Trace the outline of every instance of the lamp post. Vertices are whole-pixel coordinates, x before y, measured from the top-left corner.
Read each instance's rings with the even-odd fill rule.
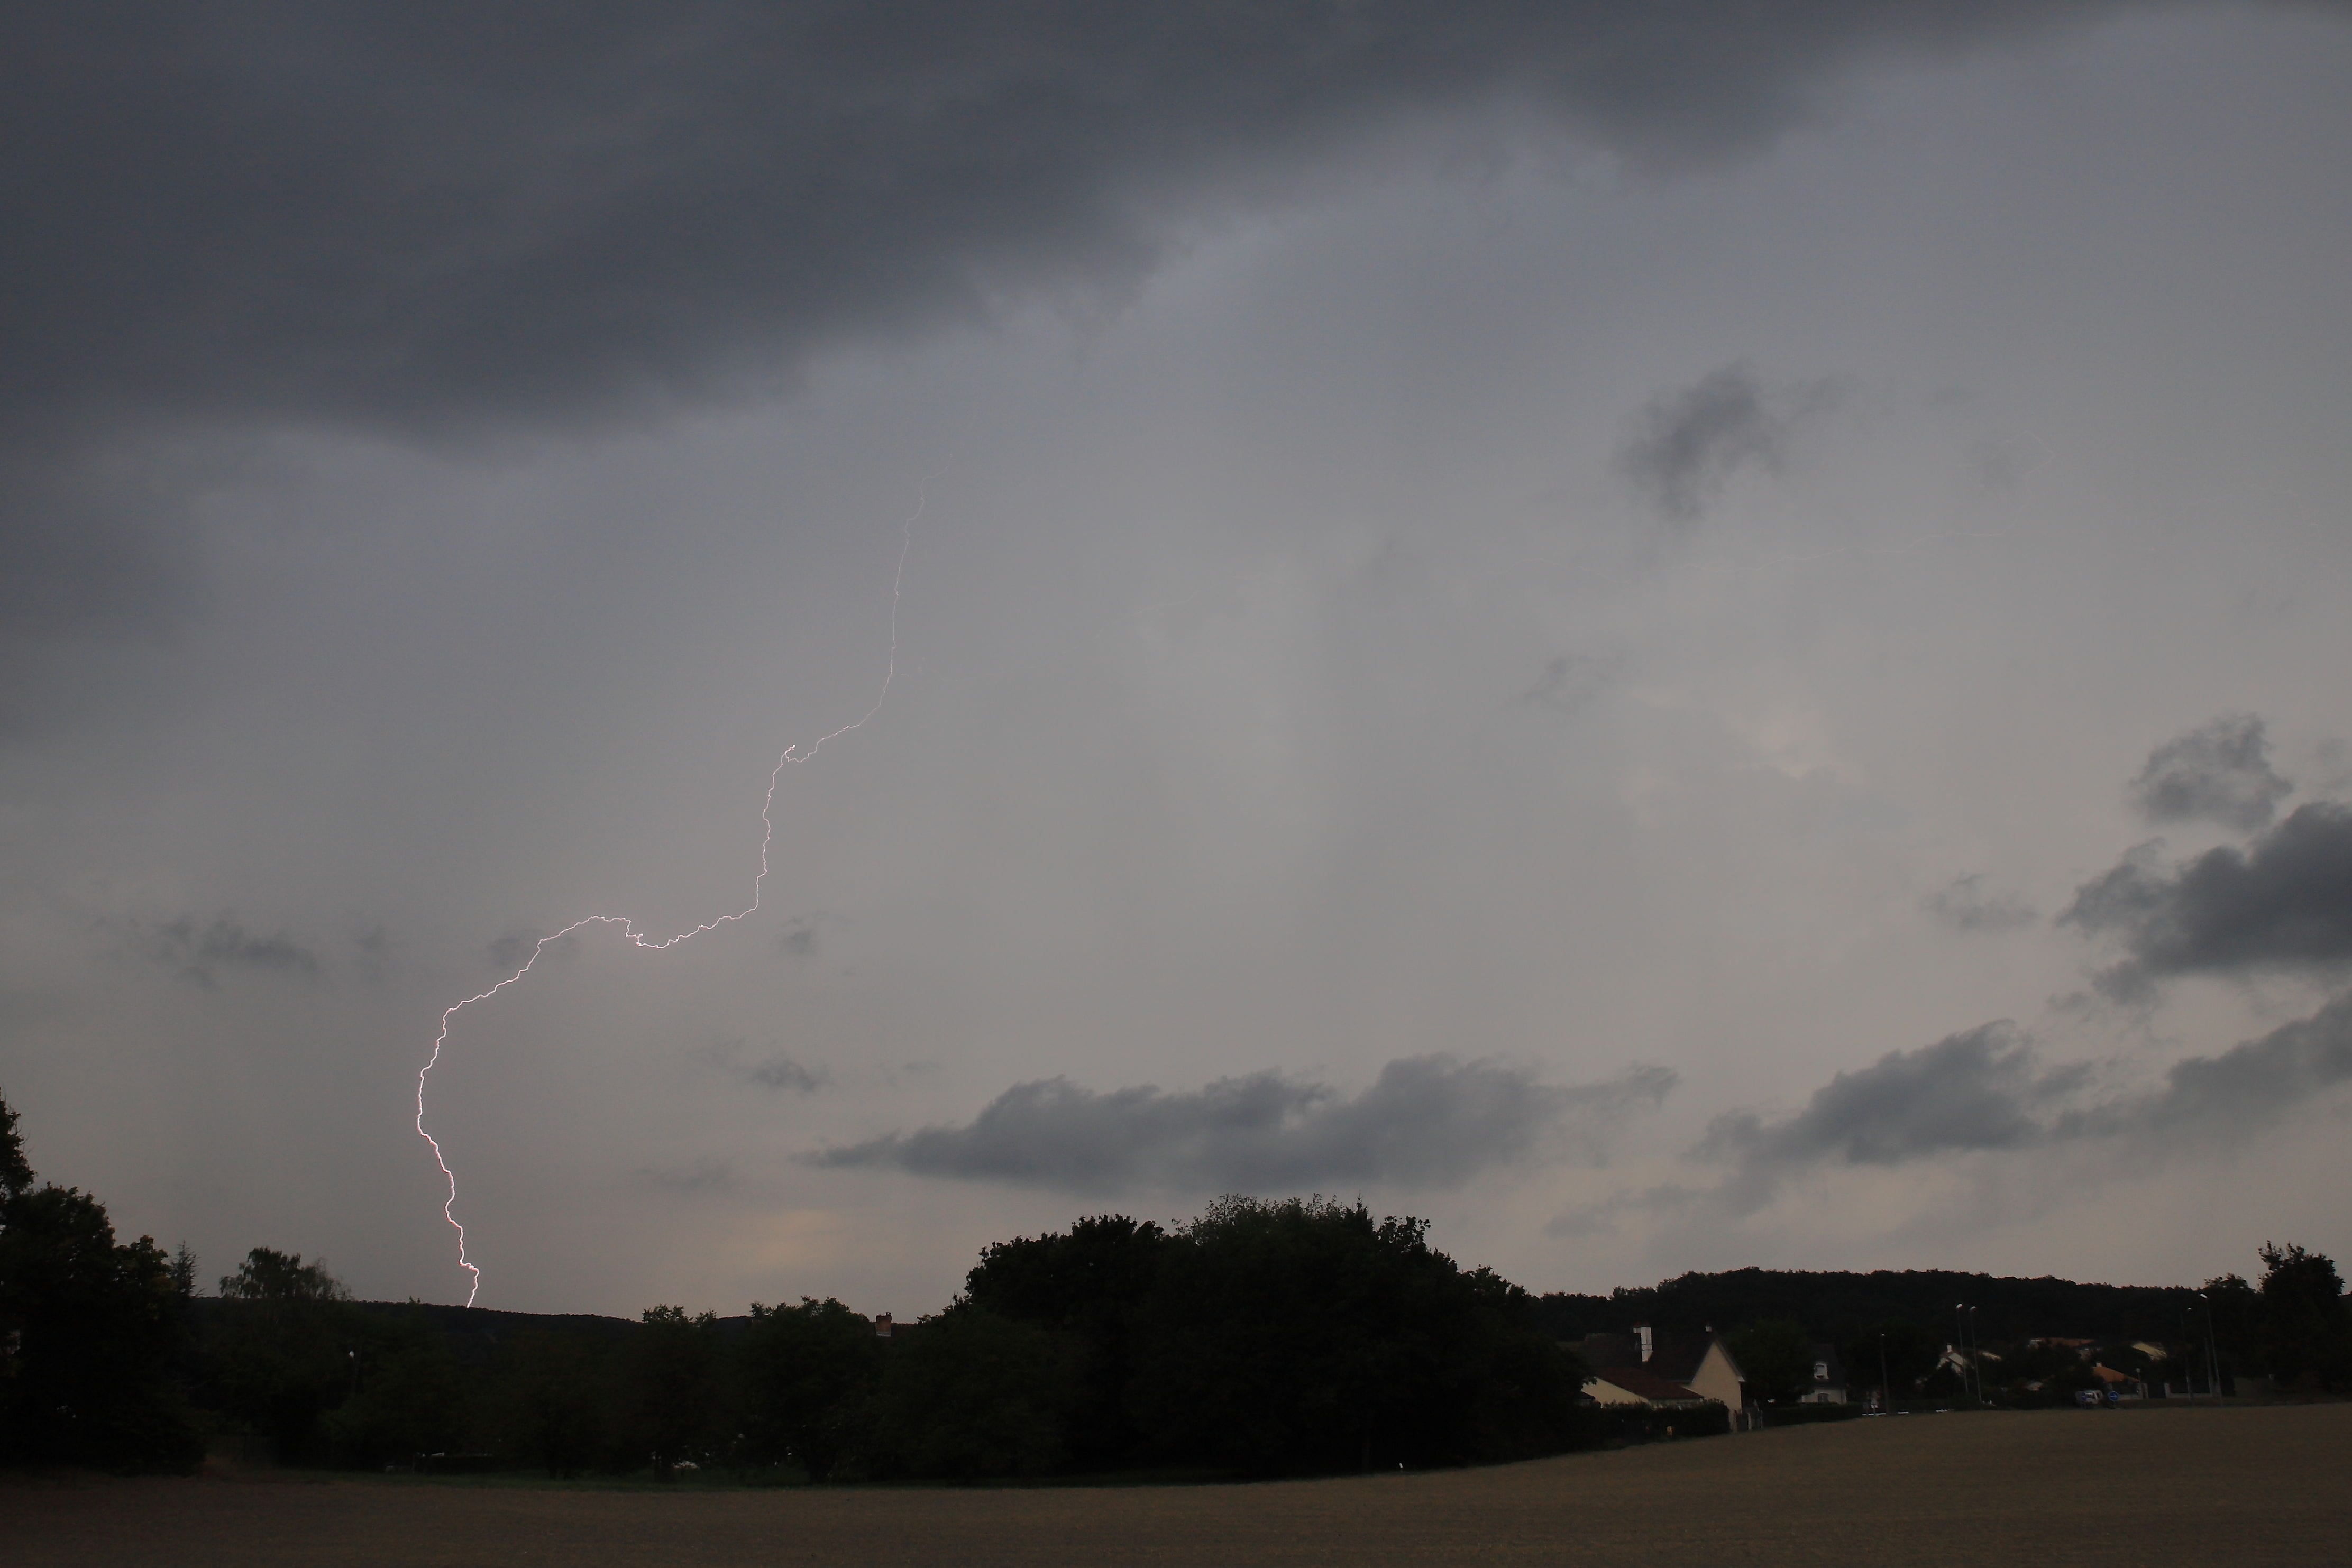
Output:
[[[1964,1398],[1968,1396],[1969,1386],[1969,1375],[1972,1369],[1972,1364],[1968,1353],[1965,1303],[1955,1303],[1956,1331],[1955,1351],[1959,1360]]]
[[[1885,1332],[1883,1328],[1878,1333],[1880,1343],[1882,1367],[1882,1396],[1881,1410],[1883,1414],[1891,1414],[1891,1385],[1889,1378]]]
[[[2206,1323],[2209,1356],[2209,1385],[2217,1406],[2221,1396],[2218,1379],[2218,1351],[2215,1338],[2211,1304],[2204,1291],[2196,1292],[2199,1301],[2205,1303],[2204,1315]]]
[[[2188,1325],[2188,1313],[2194,1309],[2184,1307],[2182,1320],[2184,1339],[2189,1354],[2186,1382],[2189,1400],[2193,1408],[2195,1397],[2193,1375],[2193,1360],[2194,1336]]]

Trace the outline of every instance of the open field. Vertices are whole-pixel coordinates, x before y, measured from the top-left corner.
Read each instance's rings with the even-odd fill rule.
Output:
[[[1486,1563],[1610,1564],[2352,1563],[2352,1405],[2294,1407],[1921,1416],[1791,1429],[1466,1471],[1242,1486],[1034,1489],[613,1491],[285,1478],[0,1483],[0,1557],[14,1568],[114,1564],[775,1565]]]

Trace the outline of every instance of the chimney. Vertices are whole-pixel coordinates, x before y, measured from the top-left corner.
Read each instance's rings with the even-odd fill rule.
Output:
[[[1654,1335],[1652,1326],[1637,1326],[1633,1331],[1638,1339],[1640,1347],[1640,1361],[1646,1365],[1652,1357],[1654,1350]]]
[[[875,1320],[875,1332],[878,1338],[888,1338],[892,1336],[893,1328],[891,1315],[886,1312],[878,1315]]]

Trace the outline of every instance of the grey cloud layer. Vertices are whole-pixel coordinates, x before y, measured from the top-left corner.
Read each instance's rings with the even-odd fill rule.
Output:
[[[0,179],[11,217],[0,282],[0,636],[47,638],[190,614],[194,571],[153,506],[120,508],[108,470],[160,431],[325,421],[471,440],[495,425],[638,419],[688,402],[772,391],[825,345],[973,320],[1039,292],[1129,290],[1196,220],[1283,200],[1307,166],[1340,162],[1433,118],[1510,105],[1641,159],[1705,159],[1753,144],[1803,119],[1834,71],[1865,54],[1958,51],[2132,7],[2132,0],[1811,0],[1754,12],[1684,0],[1647,6],[1473,0],[1442,7],[1394,0],[1113,8],[1059,0],[983,6],[922,1],[385,7],[323,1],[189,9],[97,5],[20,9],[0,53]],[[1748,439],[1732,433],[1702,442],[1702,475],[1662,489],[1670,506]]]
[[[1337,1182],[1381,1181],[1428,1186],[1457,1184],[1486,1169],[1534,1157],[1556,1136],[1661,1101],[1677,1080],[1666,1068],[1637,1068],[1616,1079],[1582,1086],[1544,1085],[1527,1071],[1495,1062],[1430,1056],[1392,1061],[1363,1092],[1348,1098],[1326,1085],[1269,1071],[1217,1081],[1194,1092],[1167,1092],[1147,1085],[1097,1093],[1057,1078],[1015,1085],[985,1107],[971,1124],[894,1134],[813,1156],[825,1166],[888,1166],[924,1176],[1009,1182],[1080,1191],[1108,1191],[1141,1186],[1192,1190],[1276,1190]]]
[[[2153,821],[2208,819],[2245,832],[2263,828],[2273,821],[2278,803],[2292,792],[2293,785],[2272,768],[2263,720],[2252,714],[2225,715],[2155,748],[2130,789],[2136,804]]]
[[[883,4],[419,7],[273,4],[191,11],[100,5],[21,12],[0,65],[0,167],[15,222],[0,270],[5,423],[20,430],[112,409],[343,415],[433,429],[496,411],[546,416],[764,381],[791,355],[838,334],[969,317],[1041,282],[1130,279],[1168,243],[1167,218],[1215,180],[1245,203],[1280,194],[1279,163],[1330,152],[1413,116],[1507,99],[1529,102],[1601,141],[1657,156],[1706,155],[1757,140],[1801,119],[1824,74],[1865,51],[1958,49],[2122,7],[2110,0],[1900,4],[1815,0],[1754,12],[1685,1],[1645,6],[1481,0],[1439,7],[1392,0],[1109,9],[1065,0],[985,6],[902,0]]]
[[[2334,968],[2352,960],[2352,808],[2338,802],[2308,802],[2244,847],[2219,846],[2177,867],[2163,863],[2157,846],[2142,846],[2099,877],[2083,885],[2060,920],[2120,940],[2127,957],[2102,977],[2102,987],[2116,994],[2129,994],[2159,978],[2189,974],[2246,972],[2272,968]]]
[[[2005,1022],[1987,1025],[1909,1052],[1892,1052],[1869,1068],[1838,1074],[1791,1117],[1769,1123],[1748,1113],[1719,1119],[1697,1152],[1702,1158],[1740,1166],[1739,1193],[1761,1197],[1783,1174],[1821,1166],[1889,1166],[1944,1155],[2096,1140],[2229,1143],[2274,1124],[2305,1102],[2352,1080],[2352,996],[2332,1001],[2315,1014],[2213,1056],[2190,1057],[2172,1065],[2158,1089],[2084,1105],[2074,1104],[2088,1080],[2081,1067],[2046,1068],[2033,1044]]]

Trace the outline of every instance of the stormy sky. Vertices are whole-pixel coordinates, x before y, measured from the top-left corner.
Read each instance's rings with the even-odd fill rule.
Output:
[[[465,1297],[415,1088],[443,1017],[583,915],[625,915],[656,939],[747,907],[778,752],[834,737],[778,774],[761,910],[656,954],[595,925],[547,945],[526,979],[459,1013],[426,1092],[490,1307],[622,1312],[832,1295],[905,1316],[942,1305],[982,1242],[1108,1209],[1171,1219],[1227,1191],[1356,1195],[1535,1289],[1604,1289],[1694,1268],[1936,1266],[2164,1282],[2246,1267],[2265,1238],[2352,1249],[2352,310],[2351,10],[2327,4],[1391,4],[866,5],[73,7],[12,16],[0,77],[0,1080],[43,1176],[99,1191],[124,1229],[191,1243],[215,1274],[256,1243],[320,1255],[362,1296]]]

